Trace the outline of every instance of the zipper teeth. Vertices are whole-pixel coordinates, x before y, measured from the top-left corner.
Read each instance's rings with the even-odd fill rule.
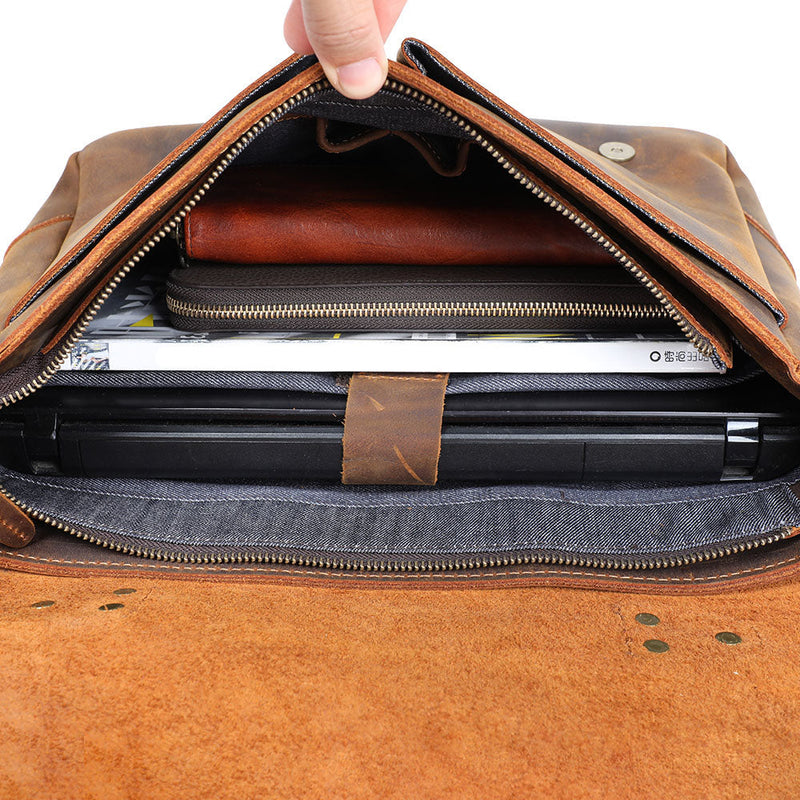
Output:
[[[667,317],[667,311],[660,305],[634,304],[607,304],[576,302],[516,302],[494,301],[453,302],[402,302],[319,303],[299,304],[241,304],[219,305],[188,303],[167,295],[167,306],[170,311],[180,316],[197,319],[270,319],[413,317],[517,317],[540,318],[578,317],[644,319]]]
[[[244,149],[260,134],[292,109],[299,102],[330,86],[327,81],[323,80],[309,86],[283,103],[258,122],[229,149],[194,195],[181,210],[147,241],[111,279],[86,310],[45,370],[28,384],[0,399],[3,406],[7,407],[23,399],[44,386],[52,378],[109,297],[127,275],[157,244],[176,231],[179,225]]]
[[[621,250],[587,222],[539,187],[521,170],[512,163],[490,143],[485,140],[479,133],[475,132],[474,137],[498,162],[508,172],[520,183],[556,211],[566,217],[605,249],[628,271],[649,290],[686,337],[703,355],[713,358],[717,355],[713,344],[703,337],[679,311],[647,274]]]
[[[290,98],[253,126],[223,157],[193,197],[170,221],[148,240],[136,254],[117,272],[87,309],[46,369],[26,385],[0,399],[3,406],[8,406],[25,398],[43,386],[58,370],[107,299],[127,274],[161,241],[176,230],[184,218],[202,198],[239,154],[265,129],[273,124],[301,101],[330,86],[326,80],[321,80]],[[566,217],[611,254],[615,259],[650,291],[690,342],[703,354],[717,361],[718,357],[712,344],[700,335],[649,277],[630,258],[587,222],[541,188],[507,158],[479,132],[447,107],[418,91],[393,80],[387,80],[385,87],[419,101],[452,121],[493,157],[506,171],[527,189],[557,212]]]
[[[795,535],[795,528],[785,527],[744,541],[684,554],[635,559],[594,556],[573,556],[566,554],[531,553],[520,555],[481,555],[440,559],[429,557],[414,561],[397,560],[375,561],[330,557],[312,557],[293,554],[245,553],[200,554],[194,555],[119,543],[85,532],[34,508],[13,496],[0,485],[0,493],[26,513],[39,521],[87,542],[118,553],[163,562],[186,564],[261,564],[383,573],[425,573],[536,565],[619,570],[648,570],[683,567],[731,556],[780,542]]]

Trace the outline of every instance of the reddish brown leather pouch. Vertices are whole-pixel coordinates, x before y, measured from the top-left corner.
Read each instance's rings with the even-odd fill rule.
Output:
[[[292,264],[513,265],[562,267],[604,265],[614,261],[566,219],[542,206],[532,215],[530,200],[524,190],[492,184],[484,192],[470,173],[445,178],[426,169],[409,171],[382,162],[368,166],[346,163],[282,164],[232,168],[203,200],[187,213],[183,226],[186,255],[189,261],[231,264]]]

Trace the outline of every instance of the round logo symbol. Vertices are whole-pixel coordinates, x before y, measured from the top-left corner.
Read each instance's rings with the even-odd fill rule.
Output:
[[[650,360],[653,362],[657,362],[661,360],[661,353],[658,351],[652,351],[650,355]]]

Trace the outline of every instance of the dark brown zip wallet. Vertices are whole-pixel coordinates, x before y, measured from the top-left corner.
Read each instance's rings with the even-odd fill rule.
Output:
[[[260,330],[390,331],[395,330],[437,331],[566,331],[675,332],[675,325],[658,299],[616,265],[565,267],[481,266],[321,265],[226,265],[202,264],[174,270],[167,281],[166,301],[173,327],[189,331]]]

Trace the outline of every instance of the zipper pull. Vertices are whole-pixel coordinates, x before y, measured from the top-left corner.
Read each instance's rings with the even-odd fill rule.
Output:
[[[12,548],[22,548],[30,543],[35,533],[35,526],[33,520],[4,494],[0,493],[0,544]]]

